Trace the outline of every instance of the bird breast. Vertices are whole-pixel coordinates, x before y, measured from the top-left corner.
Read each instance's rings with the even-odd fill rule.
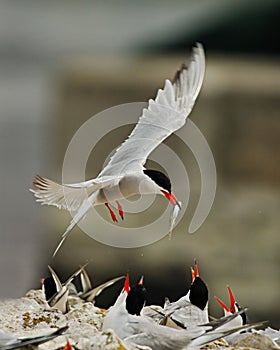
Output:
[[[141,194],[141,195],[146,194],[160,193],[157,185],[147,176],[143,174],[135,175],[127,175],[122,178],[118,185],[110,186],[104,188],[100,190],[97,199],[97,203],[99,204],[107,202],[110,202],[124,198],[127,198],[134,195]]]

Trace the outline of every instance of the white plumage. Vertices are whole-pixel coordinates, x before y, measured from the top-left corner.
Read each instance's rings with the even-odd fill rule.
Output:
[[[149,99],[148,108],[144,109],[137,124],[129,136],[114,153],[109,162],[96,178],[85,182],[61,185],[48,179],[38,176],[34,180],[35,189],[31,190],[39,203],[43,205],[53,205],[59,208],[76,211],[75,215],[64,233],[60,242],[54,254],[54,256],[73,227],[84,217],[92,206],[106,203],[113,221],[117,221],[114,214],[108,205],[109,202],[140,193],[139,186],[141,182],[141,194],[163,194],[174,205],[181,206],[172,193],[168,194],[165,188],[161,187],[144,173],[144,165],[150,153],[166,138],[185,124],[186,120],[192,109],[202,85],[205,71],[205,60],[203,47],[199,43],[193,50],[192,58],[188,67],[183,65],[176,75],[173,83],[169,80],[165,81],[164,88],[159,90],[155,99]],[[118,202],[119,214],[123,218],[122,210]],[[174,215],[179,213],[175,210],[171,225],[174,226]]]

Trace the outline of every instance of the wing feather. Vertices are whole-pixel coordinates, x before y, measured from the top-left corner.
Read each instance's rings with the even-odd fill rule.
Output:
[[[40,176],[36,176],[33,180],[33,184],[36,189],[29,189],[34,195],[36,197],[36,201],[44,205],[52,205],[57,207],[60,209],[66,209],[72,211],[77,211],[86,199],[92,194],[98,190],[107,186],[112,186],[118,183],[121,177],[113,176],[106,176],[91,180],[79,183],[67,184],[62,185],[51,180]]]
[[[166,80],[163,89],[159,89],[154,100],[149,100],[148,108],[144,109],[140,118],[137,124],[129,136],[116,151],[105,168],[101,172],[99,176],[119,175],[138,171],[142,169],[149,154],[165,139],[171,134],[182,127],[191,111],[201,88],[205,71],[205,60],[203,47],[200,43],[194,48],[191,60],[189,66],[183,65],[176,74],[172,84],[171,80]]]

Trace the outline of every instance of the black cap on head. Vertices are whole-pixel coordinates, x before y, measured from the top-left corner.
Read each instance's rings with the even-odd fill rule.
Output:
[[[126,299],[126,308],[129,314],[134,315],[140,315],[142,309],[146,302],[147,296],[147,291],[143,284],[137,284],[131,288]]]
[[[46,298],[47,302],[48,301],[52,298],[55,293],[57,293],[57,288],[54,280],[51,276],[49,277],[48,277],[43,280],[44,290]]]
[[[246,325],[246,324],[250,323],[250,322],[247,315],[245,311],[240,314],[240,315],[242,319],[242,325]],[[242,310],[241,309],[240,305],[236,302],[235,301],[236,308],[237,306],[238,311]]]
[[[148,176],[160,187],[171,193],[171,183],[169,178],[163,173],[157,170],[150,170],[146,169],[145,168],[144,173]]]
[[[208,301],[208,289],[206,285],[202,279],[198,276],[197,276],[192,284],[190,288],[190,302],[194,305],[198,307],[203,311]]]

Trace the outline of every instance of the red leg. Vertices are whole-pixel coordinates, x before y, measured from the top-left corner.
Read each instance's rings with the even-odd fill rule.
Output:
[[[108,203],[106,201],[105,205],[108,209],[110,213],[112,221],[115,222],[117,222],[117,219],[115,214],[111,208],[110,207]]]
[[[118,207],[118,211],[120,216],[123,221],[124,219],[124,214],[121,204],[120,205],[119,201],[116,200],[116,203]]]

